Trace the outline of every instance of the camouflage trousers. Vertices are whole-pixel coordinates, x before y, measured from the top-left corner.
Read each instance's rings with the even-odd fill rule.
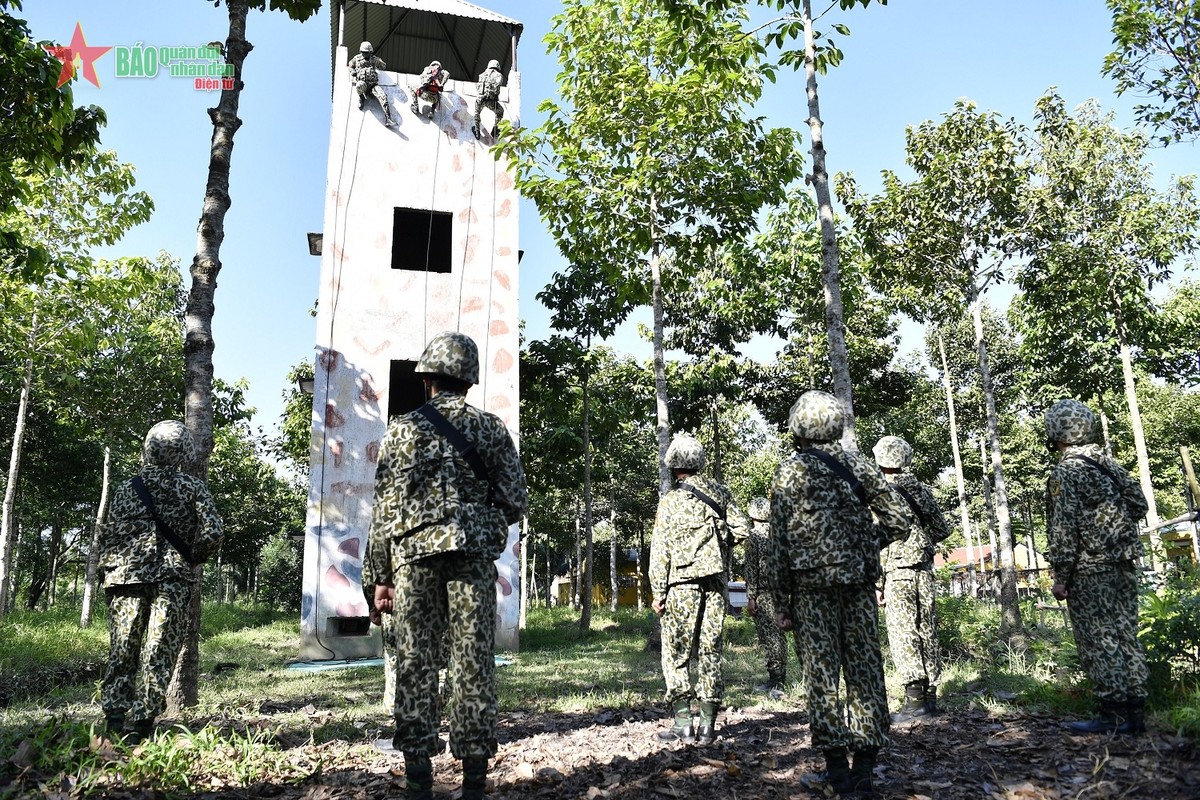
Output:
[[[377,83],[368,83],[364,81],[359,81],[354,85],[359,97],[359,109],[364,108],[368,95],[372,96],[379,102],[386,120],[391,120],[391,112],[386,93],[384,89]]]
[[[385,684],[383,704],[385,708],[390,714],[395,704],[397,652],[396,643],[396,624],[394,616],[390,614],[382,615],[380,622],[383,652]],[[445,670],[448,659],[448,650],[445,639],[441,644],[439,662],[439,675]],[[439,698],[443,706],[448,703],[448,683],[442,679],[440,683]]]
[[[449,648],[448,679],[450,700],[447,708],[451,751],[456,758],[490,757],[496,753],[496,721],[497,707],[494,665],[494,635],[496,620],[496,568],[492,560],[454,550],[398,566],[394,575],[395,671],[395,747],[405,753],[432,756],[443,751],[438,735],[441,708],[438,686],[438,668],[445,661],[444,648]]]
[[[190,585],[187,581],[165,581],[151,584],[133,584],[107,588],[106,593],[109,617],[110,649],[102,681],[101,704],[106,717],[126,719],[126,724],[153,721],[164,710],[166,693],[184,637]]]
[[[475,103],[474,112],[474,127],[479,130],[481,123],[481,111],[485,108],[489,109],[493,112],[495,119],[493,126],[498,126],[499,122],[504,119],[505,112],[501,104],[498,99],[493,99],[477,98]]]
[[[1137,639],[1138,603],[1136,570],[1131,561],[1119,564],[1100,566],[1076,573],[1069,589],[1067,603],[1081,666],[1094,685],[1094,692],[1099,699],[1121,703],[1131,698],[1146,698],[1148,674],[1144,652]]]
[[[795,644],[806,685],[812,743],[815,748],[823,750],[845,747],[853,751],[886,745],[890,721],[878,633],[877,602],[873,583],[797,590],[793,596],[791,618],[794,625]],[[844,702],[839,695],[839,678],[845,680],[846,696]]]
[[[723,681],[721,665],[723,642],[723,629],[726,601],[724,579],[720,576],[710,576],[693,583],[676,584],[669,587],[662,619],[662,647],[661,662],[666,688],[667,703],[695,699],[701,702],[719,703],[723,695]],[[695,652],[696,676],[694,692],[689,674]]]
[[[783,681],[786,676],[787,655],[785,637],[776,620],[776,608],[771,592],[755,593],[756,613],[752,616],[760,645],[763,649],[767,671],[771,680]]]
[[[889,650],[898,675],[905,684],[926,680],[932,688],[940,683],[941,667],[935,622],[935,594],[932,568],[900,568],[887,572],[884,592]]]

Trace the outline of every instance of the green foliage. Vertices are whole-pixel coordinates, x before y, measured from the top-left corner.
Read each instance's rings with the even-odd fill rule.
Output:
[[[257,589],[259,601],[281,611],[300,611],[302,596],[302,554],[301,545],[294,542],[293,537],[286,533],[281,532],[269,540],[263,548],[259,556]]]
[[[1116,80],[1118,95],[1130,90],[1153,99],[1134,108],[1138,121],[1161,131],[1161,144],[1200,137],[1200,0],[1106,0],[1113,15],[1112,30],[1116,49],[1105,57],[1102,73]]]
[[[1200,575],[1194,565],[1171,574],[1165,587],[1157,592],[1144,591],[1141,596],[1139,639],[1145,648],[1151,673],[1151,691],[1159,695],[1170,695],[1183,686],[1194,691],[1200,684]]]

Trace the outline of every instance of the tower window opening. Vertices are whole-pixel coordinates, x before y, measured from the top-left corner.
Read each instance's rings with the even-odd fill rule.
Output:
[[[390,364],[388,402],[388,418],[413,411],[426,401],[423,380],[415,374],[416,361],[406,360],[392,360]]]
[[[451,270],[452,213],[395,207],[394,212],[391,263],[392,269],[397,269],[449,274]]]

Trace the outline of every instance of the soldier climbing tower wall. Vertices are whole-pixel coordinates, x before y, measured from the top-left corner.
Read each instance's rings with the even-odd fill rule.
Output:
[[[311,659],[342,659],[379,655],[380,637],[367,621],[368,610],[360,584],[371,513],[376,463],[388,417],[414,409],[424,401],[423,386],[412,371],[427,341],[440,331],[457,330],[471,336],[480,347],[480,383],[469,392],[467,401],[499,416],[518,438],[518,200],[512,177],[490,151],[490,135],[478,141],[472,131],[476,74],[493,56],[509,67],[501,97],[509,121],[519,120],[519,73],[513,68],[520,25],[458,0],[347,3],[334,9],[333,96],[318,304],[310,481],[304,559],[301,656]],[[386,128],[381,107],[370,97],[361,109],[345,64],[358,50],[356,10],[363,15],[362,30],[396,31],[398,11],[433,8],[442,14],[467,13],[475,23],[492,22],[512,34],[510,51],[495,53],[477,47],[480,64],[455,67],[451,57],[464,48],[447,45],[440,59],[452,75],[432,120],[414,114],[409,106],[426,53],[389,39],[373,48],[388,64],[378,73],[395,125]],[[507,549],[499,561],[497,648],[516,650],[518,599],[517,526],[511,527]],[[441,30],[466,30],[439,24]]]

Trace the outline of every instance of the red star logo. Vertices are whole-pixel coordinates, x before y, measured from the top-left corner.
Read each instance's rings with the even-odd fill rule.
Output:
[[[56,86],[60,87],[75,77],[75,63],[77,59],[82,60],[84,78],[99,88],[100,84],[95,69],[95,61],[101,56],[113,48],[111,47],[92,47],[87,45],[81,25],[78,21],[70,44],[66,46],[59,45],[53,46],[45,46],[46,51],[62,62],[63,66]]]

